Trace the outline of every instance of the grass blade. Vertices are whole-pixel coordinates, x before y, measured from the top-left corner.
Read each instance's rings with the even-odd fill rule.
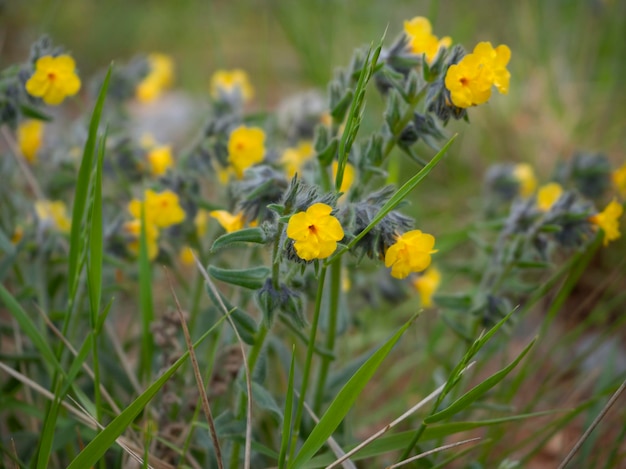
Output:
[[[292,354],[287,389],[285,400],[285,406],[281,437],[281,442],[278,463],[279,468],[284,467],[287,452],[291,436],[292,426],[293,403],[294,391],[294,381],[295,359],[295,344],[292,347]]]
[[[152,369],[152,358],[154,345],[152,335],[150,329],[154,316],[153,299],[152,297],[151,266],[148,254],[145,209],[145,204],[142,202],[141,215],[141,226],[139,256],[139,270],[140,306],[142,330],[141,357],[139,371],[140,369],[140,378],[144,379],[149,377]]]

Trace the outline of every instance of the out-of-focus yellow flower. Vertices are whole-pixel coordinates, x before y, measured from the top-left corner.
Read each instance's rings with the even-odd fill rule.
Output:
[[[295,241],[294,247],[298,256],[307,261],[315,259],[323,259],[328,257],[337,249],[337,242],[344,238],[344,232],[339,221],[331,213],[333,209],[328,205],[321,203],[312,204],[305,212],[300,212],[295,214],[290,217],[287,228],[287,236]]]
[[[264,145],[265,139],[265,133],[261,128],[241,126],[231,132],[228,144],[228,161],[232,166],[238,178],[242,178],[244,170],[253,165],[262,161],[265,153],[265,149]]]
[[[439,40],[432,32],[432,27],[430,21],[424,17],[414,17],[413,19],[404,22],[404,30],[409,39],[409,46],[412,53],[418,55],[425,54],[428,63],[432,63],[436,58],[438,53],[441,48],[448,48],[452,43],[452,39],[447,36]]]
[[[165,145],[163,146],[159,146],[152,149],[147,153],[146,157],[149,163],[150,171],[153,176],[161,176],[165,174],[169,168],[173,166],[174,162],[170,146]]]
[[[385,267],[391,267],[391,275],[396,278],[401,279],[406,278],[411,272],[420,272],[426,269],[431,263],[431,254],[438,252],[434,249],[435,239],[433,235],[423,233],[419,230],[413,230],[403,234],[397,238],[396,243],[389,247],[385,255]]]
[[[209,214],[206,210],[202,209],[198,209],[198,210],[194,219],[194,223],[196,231],[198,238],[203,238],[207,231],[207,227]]]
[[[352,285],[348,269],[347,270],[344,266],[341,271],[341,290],[344,292],[349,292],[351,289]]]
[[[254,90],[250,83],[247,73],[240,69],[235,69],[233,70],[219,70],[212,75],[210,85],[211,95],[216,99],[220,98],[224,95],[231,96],[238,93],[243,102],[247,102],[253,98],[254,94]]]
[[[158,228],[165,228],[182,222],[185,218],[185,211],[180,205],[178,195],[172,191],[168,190],[158,193],[149,189],[144,192],[144,202],[134,198],[129,204],[128,209],[133,218],[141,219],[141,204],[145,202],[145,216],[147,224],[152,224]]]
[[[612,180],[615,186],[619,193],[622,197],[626,198],[626,163],[612,172]]]
[[[139,239],[141,235],[141,220],[136,218],[125,223],[122,228],[125,233],[131,237],[131,239],[128,243],[128,248],[134,255],[138,255],[140,242]],[[159,250],[158,246],[159,230],[154,224],[146,222],[146,242],[148,254],[148,258],[151,260],[157,256]]]
[[[413,282],[413,285],[419,294],[422,306],[426,308],[431,307],[433,303],[432,298],[439,286],[441,281],[441,275],[438,269],[431,265],[422,275],[417,276]]]
[[[492,86],[496,86],[499,92],[504,94],[508,93],[510,74],[506,68],[511,56],[510,49],[505,45],[500,45],[494,49],[489,42],[481,42],[475,47],[474,52],[465,56],[458,64],[454,64],[449,67],[445,79],[445,86],[449,91],[453,103],[456,107],[465,108],[484,103],[490,99]]]
[[[354,181],[355,177],[355,170],[354,166],[349,163],[345,164],[342,182],[341,187],[339,191],[345,194],[349,191]],[[338,162],[333,160],[332,167],[332,178],[334,182],[336,179],[338,167]]]
[[[15,228],[13,233],[11,237],[11,243],[14,245],[18,244],[22,239],[24,233],[23,228],[19,225],[18,224]]]
[[[149,72],[137,86],[136,91],[136,96],[139,101],[144,102],[149,102],[158,98],[164,91],[172,86],[174,79],[174,64],[172,59],[167,55],[159,53],[153,53],[147,57],[149,68]]]
[[[179,259],[182,264],[186,266],[193,265],[195,261],[192,249],[188,246],[183,246],[180,251],[179,254]]]
[[[58,105],[68,96],[73,96],[80,90],[81,82],[75,71],[75,61],[70,55],[60,55],[56,57],[47,55],[39,58],[35,64],[35,72],[26,83],[25,87],[27,92],[32,96],[42,98],[45,103],[51,105]]]
[[[545,185],[540,188],[537,193],[537,207],[540,211],[545,212],[549,211],[552,206],[558,201],[562,194],[563,190],[560,184],[552,182]]]
[[[521,196],[525,198],[531,196],[534,192],[537,186],[537,181],[532,166],[526,163],[521,163],[516,165],[513,170],[513,175],[519,184],[519,191]]]
[[[286,174],[290,179],[297,173],[299,173],[304,164],[314,156],[314,151],[312,143],[309,141],[301,141],[297,147],[292,147],[288,148],[284,151],[280,160],[281,164],[284,166]]]
[[[37,153],[42,144],[44,125],[41,121],[32,119],[22,122],[17,129],[17,141],[21,152],[27,161],[32,164],[37,163]]]
[[[589,221],[604,231],[604,236],[603,243],[605,247],[610,242],[618,239],[621,235],[619,228],[619,219],[623,213],[623,206],[614,199],[607,206],[603,211],[589,218]]]
[[[63,233],[69,233],[71,226],[71,220],[67,214],[67,208],[64,202],[58,201],[39,200],[35,202],[35,210],[38,218],[42,224],[51,226]]]
[[[232,214],[225,210],[215,210],[210,212],[210,216],[216,219],[223,228],[229,233],[242,229],[244,225],[244,215],[242,211],[237,214]]]

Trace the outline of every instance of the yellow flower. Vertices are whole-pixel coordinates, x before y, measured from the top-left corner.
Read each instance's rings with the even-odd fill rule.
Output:
[[[215,210],[210,212],[210,216],[216,219],[220,224],[226,231],[228,233],[232,232],[237,231],[243,228],[244,224],[244,216],[243,212],[238,212],[240,213],[234,215],[229,212],[225,210]]]
[[[73,58],[68,55],[61,55],[56,57],[48,56],[39,57],[35,64],[35,71],[25,85],[26,91],[32,96],[42,98],[45,103],[51,105],[58,105],[64,100],[66,96],[73,96],[80,90],[81,82],[75,71],[75,63]]]
[[[13,245],[17,244],[22,240],[24,232],[22,227],[18,224],[15,228],[10,240]]]
[[[208,212],[203,209],[198,209],[198,210],[194,219],[194,223],[196,231],[198,238],[203,238],[207,231],[208,216]]]
[[[178,195],[172,191],[168,190],[157,193],[149,189],[144,192],[145,202],[135,199],[130,202],[128,206],[128,210],[133,217],[137,219],[141,219],[141,204],[145,203],[145,216],[147,224],[152,224],[158,228],[165,228],[182,222],[185,218],[185,212],[179,203]]]
[[[42,144],[44,124],[38,120],[26,120],[20,124],[17,130],[17,140],[21,152],[27,161],[32,164],[37,162],[37,153]]]
[[[264,140],[265,142],[265,134],[261,128],[241,126],[231,132],[228,144],[228,161],[232,166],[238,178],[242,178],[244,170],[253,165],[262,161],[265,153]]]
[[[449,47],[452,43],[451,37],[445,37],[440,40],[436,36],[432,34],[432,28],[429,20],[424,17],[414,17],[413,19],[404,22],[404,30],[409,39],[409,46],[413,54],[420,55],[425,54],[428,63],[432,63],[435,59],[440,49]]]
[[[128,244],[129,250],[137,256],[139,252],[139,240],[141,233],[141,220],[136,218],[125,223],[122,228],[124,232],[132,237]],[[158,248],[159,230],[153,223],[146,223],[146,239],[148,255],[148,258],[152,260],[157,256],[159,250]]]
[[[312,143],[309,141],[303,141],[296,147],[287,148],[283,153],[280,161],[284,167],[286,174],[289,178],[293,178],[295,174],[300,172],[302,166],[314,156],[314,151]]]
[[[622,197],[626,197],[626,163],[619,168],[612,172],[612,179],[615,186]]]
[[[589,218],[589,221],[603,230],[604,234],[603,244],[606,246],[608,243],[617,239],[621,236],[619,229],[619,219],[623,213],[623,207],[614,198],[603,211]]]
[[[506,68],[511,56],[511,52],[508,46],[504,45],[499,45],[494,49],[490,42],[480,42],[475,47],[473,53],[481,58],[482,63],[493,73],[493,84],[501,94],[507,94],[509,89],[510,73]]]
[[[528,197],[533,194],[537,185],[537,182],[532,166],[526,163],[516,164],[513,170],[513,175],[519,184],[519,192],[522,197]]]
[[[67,209],[65,203],[61,201],[39,200],[35,202],[35,209],[38,219],[45,225],[50,225],[59,231],[65,233],[69,233],[71,225],[71,220],[67,214]]]
[[[336,250],[337,244],[344,236],[344,232],[337,218],[331,215],[332,207],[322,203],[316,203],[311,206],[304,212],[300,212],[295,214],[290,217],[287,228],[287,236],[295,241],[294,247],[298,256],[307,261],[315,259],[323,259],[328,257]]]
[[[389,247],[385,255],[385,267],[391,267],[391,276],[401,279],[406,277],[413,272],[420,272],[426,269],[431,263],[431,254],[438,251],[434,250],[435,238],[429,234],[423,233],[419,230],[412,230],[398,237],[396,243]]]
[[[182,264],[186,266],[193,265],[195,261],[192,249],[188,246],[183,246],[180,251],[179,254],[179,259]]]
[[[146,156],[150,167],[150,171],[153,176],[161,176],[166,173],[169,168],[173,166],[174,162],[170,146],[159,146],[150,150]]]
[[[562,194],[563,190],[559,183],[549,183],[539,188],[537,195],[537,207],[540,211],[545,212],[549,211],[552,206],[558,201]]]
[[[215,72],[211,78],[210,86],[211,94],[215,99],[219,99],[223,95],[231,95],[238,92],[243,102],[248,102],[254,96],[254,91],[250,83],[246,72],[240,69],[235,69],[230,71],[222,70]]]
[[[346,163],[343,176],[341,187],[339,191],[345,194],[348,192],[354,181],[355,175],[355,170],[354,166],[349,163]],[[338,161],[333,161],[332,166],[332,178],[334,182],[336,180],[338,165]]]
[[[142,81],[137,85],[136,92],[137,99],[142,102],[148,102],[157,98],[162,94],[164,90],[172,86],[174,78],[174,65],[171,57],[160,53],[152,53],[147,58],[149,67],[149,71]]]
[[[421,275],[417,276],[413,283],[413,285],[419,294],[422,306],[426,308],[432,306],[432,299],[433,295],[440,285],[441,277],[439,270],[434,267],[430,267]]]

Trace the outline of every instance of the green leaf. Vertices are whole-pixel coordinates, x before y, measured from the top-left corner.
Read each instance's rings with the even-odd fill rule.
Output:
[[[252,380],[251,384],[253,399],[253,403],[261,409],[269,412],[277,423],[282,423],[283,419],[283,415],[274,398],[270,392],[259,383]],[[238,387],[246,397],[247,395],[247,387],[238,381]]]
[[[530,342],[514,361],[501,370],[491,376],[459,398],[446,408],[424,419],[424,423],[428,425],[432,423],[437,422],[450,417],[458,413],[470,405],[501,381],[514,369],[534,344],[536,340],[536,338]]]
[[[217,238],[211,248],[212,252],[225,247],[240,243],[250,243],[263,244],[267,242],[267,238],[264,231],[261,228],[256,227],[252,228],[241,229],[231,233],[227,233]]]
[[[456,294],[440,295],[436,294],[433,299],[436,304],[442,308],[446,308],[458,310],[469,310],[472,305],[472,296],[467,294]]]
[[[341,390],[337,395],[303,444],[300,450],[289,466],[291,468],[299,468],[312,458],[317,451],[321,448],[339,425],[383,361],[417,316],[416,314],[403,326],[367,360]]]
[[[27,104],[20,104],[20,109],[23,115],[30,118],[45,121],[50,122],[54,119],[47,114],[36,108]]]
[[[224,269],[213,266],[209,266],[207,270],[212,277],[223,282],[249,289],[256,290],[260,288],[264,285],[266,279],[270,273],[270,269],[264,266],[255,267],[246,269]]]
[[[295,353],[295,344],[292,348],[291,360],[285,403],[284,415],[282,427],[280,451],[278,461],[278,467],[284,467],[287,452],[291,438],[292,427],[294,387]]]
[[[211,288],[208,285],[205,289],[210,298],[218,310],[222,311],[221,304],[223,304],[229,312],[232,320],[243,341],[252,346],[255,342],[255,337],[257,330],[257,323],[248,314],[239,308],[232,305],[222,294],[218,292],[219,298],[215,296]]]

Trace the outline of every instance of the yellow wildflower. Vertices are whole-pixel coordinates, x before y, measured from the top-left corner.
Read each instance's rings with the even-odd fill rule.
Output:
[[[160,53],[152,53],[148,57],[149,72],[137,86],[136,91],[137,99],[142,102],[150,102],[157,98],[168,88],[172,86],[174,78],[174,65],[171,57]]]
[[[511,52],[508,46],[504,45],[499,45],[494,49],[490,42],[480,42],[475,47],[473,53],[481,58],[481,63],[493,73],[493,84],[501,94],[507,94],[509,89],[510,73],[506,68],[511,56]]]
[[[243,228],[244,224],[244,216],[243,212],[238,212],[240,213],[234,215],[229,212],[225,210],[215,210],[210,212],[210,216],[216,219],[219,223],[226,231],[228,233],[232,232],[237,231]]]
[[[193,265],[195,261],[192,249],[188,246],[183,246],[180,251],[179,254],[179,259],[181,263],[182,264],[186,266]]]
[[[65,233],[69,233],[71,225],[71,220],[67,214],[67,209],[65,203],[60,201],[39,200],[35,202],[35,210],[38,218],[42,224],[52,226],[59,231]]]
[[[128,205],[128,210],[133,217],[137,219],[141,219],[141,204],[145,202],[145,217],[148,224],[152,224],[159,228],[165,228],[182,222],[185,218],[185,212],[180,205],[178,195],[172,191],[168,190],[157,193],[149,189],[144,192],[144,202],[134,198]]]
[[[537,197],[537,207],[540,211],[545,212],[549,211],[552,206],[558,201],[562,194],[563,190],[560,184],[552,182],[554,183],[549,183],[543,186],[538,190]]]
[[[31,119],[25,121],[20,124],[17,130],[17,141],[21,152],[27,161],[32,164],[37,162],[37,153],[42,144],[44,124],[38,120]]]
[[[208,216],[208,212],[203,209],[198,209],[198,210],[194,219],[194,223],[196,231],[198,238],[203,238],[207,231]]]
[[[307,261],[315,259],[321,259],[329,257],[337,248],[337,242],[344,238],[344,232],[337,218],[331,215],[332,207],[322,203],[316,203],[311,206],[304,212],[300,212],[291,216],[287,227],[287,236],[295,241],[294,247],[298,256]]]
[[[238,178],[242,178],[244,170],[253,165],[262,161],[265,153],[264,140],[265,142],[265,134],[261,128],[241,126],[231,132],[228,144],[228,161],[232,166]]]
[[[254,91],[250,83],[246,72],[240,69],[235,69],[231,71],[223,70],[216,71],[211,78],[210,87],[213,98],[218,99],[223,95],[231,95],[238,93],[242,99],[243,102],[248,102],[254,95]]]
[[[426,308],[432,306],[432,297],[439,286],[441,281],[441,275],[438,269],[432,266],[431,266],[421,275],[417,276],[413,282],[413,285],[419,294],[422,306]]]
[[[75,71],[75,63],[73,58],[68,55],[62,55],[55,57],[47,55],[39,58],[35,64],[35,71],[26,83],[25,87],[27,92],[32,96],[42,98],[45,103],[51,105],[58,105],[64,100],[66,96],[73,96],[80,90],[81,82]]]
[[[516,164],[513,170],[513,175],[519,184],[519,192],[522,197],[528,197],[533,194],[537,185],[537,182],[532,166],[526,163]]]
[[[132,237],[128,244],[128,248],[133,254],[138,255],[139,251],[139,240],[141,233],[141,220],[136,218],[125,223],[122,228],[124,232]],[[158,248],[159,230],[153,223],[146,223],[146,242],[148,254],[148,258],[152,260],[157,256],[159,250]]]
[[[603,243],[606,247],[608,243],[617,239],[621,236],[619,229],[619,219],[623,213],[623,207],[614,198],[603,211],[589,218],[589,221],[604,231],[604,236]]]
[[[24,232],[22,227],[18,224],[15,228],[10,240],[13,245],[17,244],[22,240]]]
[[[420,55],[425,54],[428,63],[432,63],[435,59],[440,49],[450,47],[452,40],[448,35],[440,40],[436,36],[432,34],[432,28],[429,20],[424,17],[414,17],[413,19],[404,22],[404,30],[409,39],[409,46],[413,54]]]
[[[153,176],[161,176],[166,173],[169,168],[173,166],[174,162],[170,146],[164,146],[159,146],[152,149],[148,152],[146,156],[150,167],[150,171]]]
[[[314,156],[314,151],[312,143],[309,141],[303,141],[296,147],[287,148],[283,153],[280,161],[284,166],[286,174],[289,178],[293,178],[295,174],[300,172],[302,166]]]
[[[413,230],[403,234],[397,238],[396,243],[388,248],[385,257],[385,267],[391,267],[391,276],[401,279],[406,277],[413,272],[420,272],[426,269],[431,263],[431,254],[438,251],[434,250],[435,238],[429,234],[423,233],[419,230]]]
[[[626,163],[612,172],[612,179],[615,186],[621,196],[626,198]]]
[[[355,175],[355,170],[354,166],[349,163],[346,163],[344,170],[342,182],[339,192],[346,194],[348,192],[354,181]],[[333,160],[332,167],[332,178],[334,182],[336,179],[338,167],[338,162]]]

